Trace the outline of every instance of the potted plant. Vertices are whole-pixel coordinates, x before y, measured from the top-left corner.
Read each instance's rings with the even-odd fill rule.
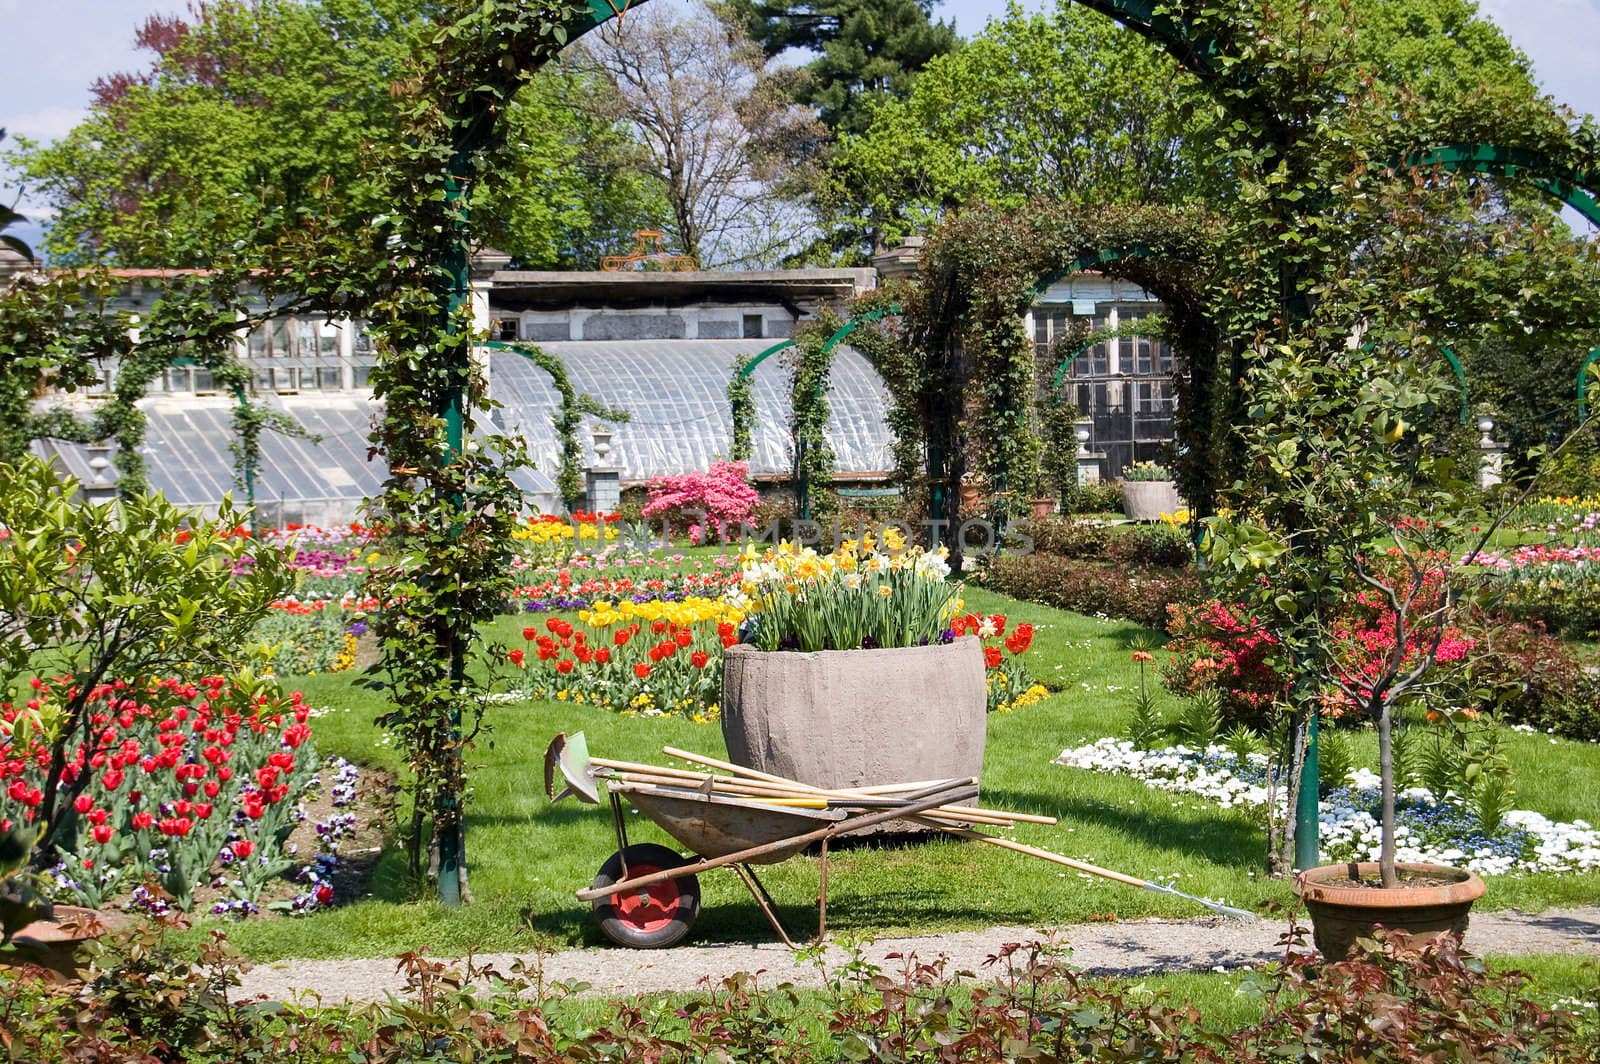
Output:
[[[1171,472],[1166,466],[1151,462],[1138,462],[1124,470],[1122,480],[1124,510],[1131,521],[1159,521],[1163,514],[1172,514],[1184,507]]]
[[[736,602],[748,615],[743,642],[728,648],[724,660],[721,724],[730,756],[736,763],[821,787],[840,788],[916,780],[980,776],[986,725],[986,669],[980,639],[955,637],[950,624],[959,606],[959,586],[948,581],[947,550],[923,551],[889,529],[878,543],[870,536],[844,543],[829,556],[783,544],[759,554],[747,548]]]
[[[1290,816],[1280,850],[1269,854],[1269,871],[1287,870],[1290,854],[1299,854],[1294,890],[1309,905],[1317,947],[1328,957],[1342,957],[1356,938],[1378,925],[1424,934],[1464,933],[1471,904],[1484,893],[1483,881],[1470,870],[1396,861],[1395,720],[1400,710],[1425,711],[1441,694],[1439,661],[1466,584],[1465,568],[1496,526],[1481,509],[1482,497],[1430,427],[1448,422],[1450,382],[1437,365],[1418,355],[1429,347],[1425,338],[1409,337],[1360,349],[1341,344],[1310,351],[1310,339],[1255,352],[1249,382],[1255,400],[1242,468],[1250,471],[1231,513],[1206,520],[1210,573],[1274,641],[1294,683],[1288,697],[1295,719],[1288,785],[1289,810],[1310,810],[1307,838],[1298,838]],[[1316,867],[1315,829],[1314,783],[1299,772],[1320,716],[1332,708],[1376,725],[1379,740],[1381,841],[1377,861]],[[1374,639],[1352,654],[1351,603],[1374,614]],[[1458,563],[1473,528],[1487,529]]]

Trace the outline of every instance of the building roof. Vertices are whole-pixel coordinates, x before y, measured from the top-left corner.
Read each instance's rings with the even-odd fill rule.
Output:
[[[624,483],[639,483],[654,477],[702,469],[732,451],[732,420],[726,392],[737,356],[757,353],[768,341],[736,340],[657,340],[633,341],[550,342],[538,346],[562,359],[574,387],[607,405],[628,410],[630,422],[613,426],[611,462],[620,468]],[[886,420],[889,396],[877,374],[861,353],[843,345],[837,349],[830,381],[828,438],[836,453],[835,469],[842,474],[877,476],[892,470],[891,435]],[[516,352],[496,351],[490,357],[490,397],[505,405],[494,413],[506,430],[522,433],[540,469],[554,472],[559,466],[559,441],[549,416],[558,409],[558,397],[546,374]],[[786,476],[792,472],[793,455],[789,437],[791,375],[780,356],[763,361],[751,379],[756,410],[751,471],[754,476]]]
[[[876,273],[870,269],[805,269],[797,270],[703,271],[670,272],[532,271],[498,270],[491,275],[492,299],[496,305],[539,306],[603,306],[623,302],[685,302],[701,300],[725,300],[731,302],[781,302],[785,300],[815,300],[842,301],[875,286]]]

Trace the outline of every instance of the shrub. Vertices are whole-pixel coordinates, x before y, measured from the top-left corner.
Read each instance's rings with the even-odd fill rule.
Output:
[[[1469,675],[1474,686],[1496,692],[1499,714],[1505,721],[1529,725],[1577,740],[1600,741],[1600,657],[1582,654],[1576,645],[1553,636],[1536,623],[1515,622],[1477,626],[1473,630],[1478,643]]]
[[[1245,724],[1264,731],[1273,705],[1285,696],[1291,682],[1278,661],[1278,640],[1261,628],[1243,608],[1212,599],[1194,605],[1176,604],[1169,610],[1169,631],[1173,637],[1167,648],[1173,652],[1163,672],[1167,687],[1180,695],[1192,695],[1214,689],[1220,697],[1224,721]]]
[[[1116,566],[1046,555],[1002,555],[996,558],[985,580],[989,587],[1011,597],[1073,611],[1130,620],[1147,627],[1160,628],[1165,624],[1169,605],[1196,602],[1202,594],[1200,578],[1193,570]]]
[[[709,470],[653,479],[648,486],[649,498],[641,512],[645,519],[663,515],[670,521],[685,525],[692,542],[699,543],[711,533],[719,537],[733,533],[733,528],[747,520],[759,501],[758,492],[748,481],[748,464],[743,462],[719,462],[713,462]]]
[[[1156,524],[1136,528],[1110,537],[1108,557],[1112,562],[1170,568],[1181,568],[1190,564],[1194,557],[1193,546],[1183,530],[1166,524]]]
[[[1034,552],[1095,561],[1105,561],[1109,557],[1110,543],[1116,534],[1109,526],[1089,521],[1051,517],[1027,523],[1027,532],[1034,539]]]
[[[1074,492],[1064,495],[1062,502],[1063,508],[1067,512],[1083,514],[1110,513],[1121,514],[1123,506],[1122,491],[1119,482],[1106,481],[1083,485]]]
[[[1264,1064],[1315,1059],[1385,1064],[1461,1061],[1593,1063],[1599,1060],[1589,1017],[1545,1007],[1525,997],[1529,980],[1516,972],[1490,972],[1448,938],[1420,949],[1399,932],[1368,941],[1373,949],[1332,965],[1298,950],[1279,964],[1248,975],[1241,991],[1265,1003],[1261,1020],[1230,1029],[1172,997],[1118,981],[1086,978],[1065,964],[1062,950],[1039,942],[1005,945],[978,974],[951,972],[945,962],[897,955],[887,971],[856,954],[838,967],[812,1001],[786,986],[764,991],[757,975],[738,974],[658,1006],[640,1000],[565,1002],[566,987],[544,983],[537,970],[502,973],[469,962],[464,969],[414,953],[399,958],[408,989],[398,998],[362,1005],[239,1002],[230,995],[243,966],[220,934],[185,949],[159,923],[106,941],[91,981],[80,989],[26,976],[0,981],[0,1011],[12,1060],[183,1061],[193,1064],[278,1060],[309,1064],[361,1061],[499,1061],[545,1064],[577,1060],[816,1064],[844,1061],[1192,1061],[1196,1064]]]

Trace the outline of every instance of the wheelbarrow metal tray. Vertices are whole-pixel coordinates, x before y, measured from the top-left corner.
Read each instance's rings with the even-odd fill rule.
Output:
[[[608,785],[613,792],[624,796],[643,814],[651,819],[689,850],[705,858],[715,858],[804,835],[848,816],[844,810],[799,808],[771,805],[756,800],[639,783],[613,782]],[[805,848],[809,840],[801,840],[794,845],[750,858],[748,863],[777,864]]]

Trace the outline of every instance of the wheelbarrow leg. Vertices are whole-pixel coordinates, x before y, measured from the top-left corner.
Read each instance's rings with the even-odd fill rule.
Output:
[[[629,847],[623,811],[618,793],[613,792],[609,794],[614,828],[618,842],[618,854],[621,859],[621,879],[625,880],[630,877],[625,854]]]
[[[800,949],[789,936],[776,915],[774,908],[775,904],[766,890],[749,866],[743,863],[732,865],[744,882],[747,888],[781,939],[790,950]]]
[[[820,845],[820,876],[819,899],[819,921],[816,942],[821,943],[826,937],[828,851],[829,836],[823,836]]]

